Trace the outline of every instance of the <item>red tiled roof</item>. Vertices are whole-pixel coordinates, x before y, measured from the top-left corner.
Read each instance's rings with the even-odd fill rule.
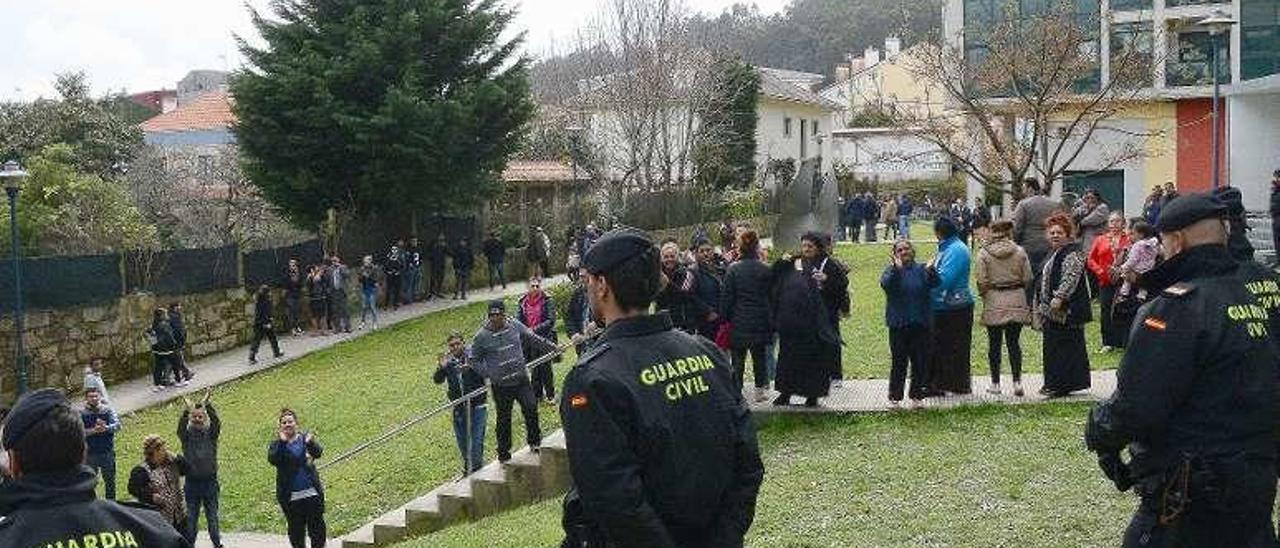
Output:
[[[231,110],[231,98],[226,91],[214,91],[199,96],[194,100],[169,112],[158,115],[142,123],[141,128],[144,132],[155,133],[228,128],[237,121]]]
[[[574,174],[572,166],[561,162],[553,161],[510,161],[502,176],[503,181],[510,182],[570,182],[574,180]],[[577,175],[578,180],[587,180],[591,177],[584,170],[579,169]]]

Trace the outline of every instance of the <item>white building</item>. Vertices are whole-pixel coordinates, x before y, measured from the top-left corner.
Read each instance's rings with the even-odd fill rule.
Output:
[[[668,170],[672,181],[682,183],[691,181],[694,175],[692,150],[699,123],[686,102],[677,102],[662,110],[659,116],[589,108],[585,113],[589,141],[599,157],[595,158],[604,170],[603,177],[616,181],[629,181],[639,179],[635,171],[648,170],[643,177],[651,180]],[[831,114],[840,106],[814,93],[812,87],[824,79],[823,75],[770,68],[759,68],[760,88],[757,107],[756,152],[757,178],[762,178],[771,162],[782,160],[794,161],[797,168],[802,160],[828,155]],[[597,93],[608,83],[580,83],[587,93]],[[824,162],[824,172],[831,173],[830,162]]]

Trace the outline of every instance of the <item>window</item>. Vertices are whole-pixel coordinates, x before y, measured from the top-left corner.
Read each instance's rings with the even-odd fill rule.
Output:
[[[1241,0],[1241,61],[1242,79],[1252,79],[1280,73],[1280,0]]]
[[[1172,7],[1191,6],[1213,4],[1227,4],[1231,3],[1230,0],[1166,0],[1166,7]]]
[[[1229,34],[1214,36],[1206,31],[1183,32],[1176,35],[1174,48],[1170,59],[1166,64],[1166,83],[1170,86],[1188,86],[1209,85],[1213,83],[1213,72],[1212,59],[1215,42],[1219,53],[1219,61],[1218,66],[1220,83],[1227,83],[1231,81],[1229,42]]]
[[[1154,74],[1152,65],[1154,38],[1152,24],[1149,20],[1144,22],[1118,23],[1111,25],[1110,45],[1111,49],[1111,78],[1119,79],[1117,84],[1130,88],[1145,88],[1151,86]]]
[[[784,118],[783,131],[783,135],[786,137],[791,137],[792,133],[792,119],[789,117]]]
[[[816,119],[811,122],[812,131],[812,135],[817,136],[819,133],[819,123]]]

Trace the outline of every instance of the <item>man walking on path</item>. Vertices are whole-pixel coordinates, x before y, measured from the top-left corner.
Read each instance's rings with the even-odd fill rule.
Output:
[[[466,300],[470,279],[474,264],[474,253],[472,249],[468,238],[462,237],[452,253],[452,262],[455,274],[455,282],[456,282],[454,299]]]
[[[187,333],[181,302],[172,302],[168,308],[168,319],[174,335],[174,339],[177,346],[173,357],[174,369],[174,380],[181,386],[185,386],[195,376],[186,363],[185,356],[185,349],[187,341]]]
[[[249,360],[250,364],[257,364],[256,356],[260,345],[264,337],[269,341],[275,358],[279,358],[284,355],[280,350],[278,340],[273,328],[272,306],[269,286],[264,284],[260,286],[256,294],[254,327],[254,335],[251,343]]]
[[[81,418],[84,426],[86,447],[85,458],[87,465],[100,475],[104,483],[105,499],[116,500],[116,470],[115,435],[120,429],[121,425],[117,415],[101,398],[101,394],[96,388],[90,387],[85,391],[85,406],[81,413]]]
[[[844,215],[849,228],[849,238],[852,243],[859,243],[862,226],[864,222],[865,208],[862,197],[856,194],[845,203],[844,210]]]
[[[189,522],[186,532],[189,536],[188,541],[194,544],[197,537],[201,505],[205,508],[207,529],[212,545],[216,548],[222,548],[219,526],[219,509],[220,487],[217,475],[218,470],[217,461],[218,443],[220,432],[220,420],[210,398],[212,389],[206,389],[203,398],[194,405],[184,397],[185,408],[178,422],[177,432],[188,467],[185,486],[185,495]]]
[[[506,307],[503,300],[496,299],[490,302],[488,309],[488,321],[475,335],[472,342],[473,366],[491,382],[495,403],[497,407],[496,430],[498,459],[504,463],[511,458],[511,424],[513,403],[519,403],[525,423],[527,441],[534,453],[539,451],[541,439],[537,404],[524,358],[522,339],[532,347],[538,356],[558,350],[555,344],[539,336],[523,324],[506,316]]]

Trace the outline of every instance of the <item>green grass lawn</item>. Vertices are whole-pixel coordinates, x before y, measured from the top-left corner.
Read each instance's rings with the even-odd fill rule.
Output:
[[[879,276],[890,262],[890,246],[886,244],[837,245],[836,256],[851,269],[850,290],[853,303],[851,318],[841,322],[841,329],[845,342],[843,353],[843,368],[846,378],[887,378],[890,370],[890,357],[887,329],[884,324],[885,295],[879,284]],[[989,374],[986,331],[979,321],[982,308],[980,297],[975,312],[972,352],[972,374],[977,375]],[[1121,353],[1095,354],[1101,346],[1099,325],[1096,321],[1085,327],[1092,369],[1113,369],[1118,366]],[[1043,368],[1040,334],[1026,327],[1021,338],[1024,360],[1024,371],[1041,372]],[[936,254],[937,245],[932,243],[916,243],[918,261],[923,264]],[[1009,374],[1007,353],[1004,353],[1001,370],[1004,375]],[[912,234],[923,234],[917,226]],[[1095,303],[1095,319],[1099,315]],[[976,284],[970,286],[976,293]]]
[[[789,416],[770,419],[759,432],[766,474],[754,524],[746,545],[756,547],[907,547],[930,546],[967,547],[1017,546],[1058,547],[1117,546],[1137,498],[1119,493],[1101,475],[1080,438],[1089,404],[1051,404],[1013,407],[982,406],[940,411],[829,416]],[[462,525],[402,544],[404,548],[440,548],[482,546],[490,548],[554,546],[561,540],[559,500],[553,500],[474,523]]]
[[[315,432],[330,458],[446,400],[444,385],[434,385],[430,378],[447,333],[454,328],[472,334],[486,313],[481,303],[403,323],[302,358],[292,363],[218,388],[213,398],[224,423],[220,449],[221,515],[223,529],[284,532],[284,524],[274,496],[274,469],[266,461],[266,448],[275,435],[277,412],[285,405],[297,411],[303,428]],[[462,468],[453,437],[449,412],[414,427],[391,441],[321,473],[327,496],[327,516],[331,535],[341,535],[454,477]],[[176,445],[175,433],[181,402],[142,411],[124,418],[118,439],[118,485],[122,498],[130,467],[140,461],[142,439],[149,434],[160,434]],[[540,406],[543,432],[558,429],[559,419],[553,408]],[[487,458],[494,458],[493,408],[489,410]],[[513,437],[518,446],[523,445],[524,431],[517,409]],[[557,378],[568,365],[556,364]]]
[[[274,500],[274,469],[266,463],[266,446],[274,436],[277,412],[285,405],[298,411],[303,428],[315,431],[330,458],[446,400],[443,387],[431,383],[430,376],[447,331],[459,329],[468,334],[477,329],[484,315],[483,305],[477,304],[410,321],[304,357],[292,363],[220,387],[214,395],[224,422],[220,456],[222,490],[222,522],[225,530],[284,531],[283,521]],[[418,425],[388,443],[321,473],[326,486],[331,535],[340,535],[454,477],[459,467],[448,413]],[[886,377],[890,366],[886,330],[883,325],[884,295],[877,284],[888,246],[839,246],[839,257],[853,268],[854,316],[841,324],[846,338],[843,369],[850,378]],[[140,458],[141,440],[148,434],[162,434],[175,444],[174,432],[181,404],[170,404],[127,416],[118,439],[118,488],[123,493],[129,470]],[[986,372],[985,334],[980,326],[975,328],[973,359],[975,375]],[[1029,370],[1040,371],[1039,335],[1029,331],[1023,337]],[[558,417],[551,407],[541,407],[544,433],[558,428]],[[494,409],[490,411],[486,457],[494,457]],[[1117,355],[1094,360],[1094,367],[1114,367]],[[516,417],[513,438],[522,445],[523,425]],[[574,359],[570,356],[556,366],[557,380]],[[933,254],[935,245],[921,244],[922,261]],[[1091,346],[1097,348],[1097,328],[1090,326]]]

